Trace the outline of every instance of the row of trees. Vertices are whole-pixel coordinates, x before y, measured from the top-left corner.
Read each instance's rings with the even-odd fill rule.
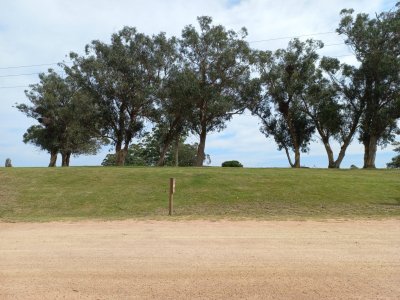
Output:
[[[280,150],[284,150],[292,167],[300,167],[301,152],[307,152],[312,136],[317,132],[326,150],[330,168],[339,168],[348,146],[357,135],[365,150],[364,168],[374,168],[377,146],[392,142],[400,113],[400,3],[394,10],[371,17],[365,14],[353,15],[353,10],[344,10],[337,32],[345,37],[345,43],[351,47],[359,62],[358,66],[342,64],[335,58],[319,57],[317,51],[323,47],[323,42],[311,40],[304,42],[294,38],[287,47],[274,52],[253,50],[244,39],[247,35],[245,28],[238,32],[227,30],[222,25],[213,25],[211,17],[199,17],[199,31],[191,25],[185,27],[180,38],[167,38],[164,32],[150,37],[138,32],[134,28],[126,27],[113,35],[109,44],[96,40],[86,46],[84,55],[71,53],[72,66],[61,64],[67,76],[63,79],[53,71],[40,75],[40,83],[32,86],[26,94],[32,105],[20,104],[17,108],[40,122],[27,130],[23,139],[51,152],[51,165],[55,165],[56,154],[61,152],[63,165],[68,165],[70,154],[95,153],[103,143],[112,143],[115,147],[115,165],[123,165],[131,154],[130,147],[132,139],[143,136],[147,122],[152,123],[156,134],[158,160],[152,163],[161,166],[170,161],[168,154],[182,142],[182,138],[193,132],[199,136],[194,165],[202,166],[206,157],[204,151],[208,133],[221,130],[232,117],[248,109],[262,121],[261,132],[274,138]],[[331,145],[334,140],[341,144],[340,152],[335,156]]]

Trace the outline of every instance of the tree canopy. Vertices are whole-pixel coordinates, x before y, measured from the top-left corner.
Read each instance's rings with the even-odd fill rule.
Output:
[[[30,86],[30,89],[25,92],[32,105],[22,104],[17,105],[18,109],[29,117],[36,119],[40,124],[29,127],[23,138],[25,143],[31,143],[47,151],[51,154],[51,160],[49,166],[55,166],[57,153],[62,153],[62,166],[68,166],[71,154],[95,154],[99,149],[101,140],[96,137],[96,122],[93,122],[93,116],[94,108],[92,104],[88,99],[87,94],[74,84],[70,77],[64,79],[51,69],[47,74],[43,73],[39,75],[40,83]]]
[[[185,26],[180,37],[169,37],[164,33],[149,36],[132,27],[125,27],[112,35],[109,42],[95,40],[88,44],[83,55],[71,52],[72,66],[61,64],[67,76],[62,77],[52,70],[39,75],[40,83],[31,86],[26,95],[31,104],[20,104],[16,107],[29,117],[36,119],[40,123],[29,127],[24,135],[24,142],[33,144],[50,153],[50,167],[55,165],[58,153],[62,154],[62,165],[68,166],[71,155],[96,153],[102,143],[111,143],[115,148],[115,153],[108,155],[104,164],[127,165],[203,165],[207,158],[205,152],[207,135],[212,132],[223,130],[234,115],[248,109],[261,120],[261,132],[267,137],[273,137],[279,149],[285,152],[290,166],[300,168],[301,153],[308,152],[316,132],[327,154],[329,168],[339,168],[352,141],[358,138],[364,147],[364,168],[374,168],[377,147],[393,142],[400,114],[400,2],[392,10],[374,15],[357,14],[351,9],[343,9],[337,33],[345,37],[345,42],[353,51],[358,61],[356,65],[345,64],[332,57],[319,57],[318,52],[323,46],[322,41],[293,39],[286,48],[273,51],[260,51],[251,49],[246,41],[247,33],[246,28],[236,31],[214,24],[210,16],[197,17],[198,25]],[[199,142],[191,145],[183,143],[190,134],[198,136]],[[333,142],[339,143],[340,149],[335,155]],[[197,147],[193,158],[193,147]]]
[[[375,158],[378,145],[384,145],[393,140],[393,134],[397,127],[396,121],[400,116],[400,34],[400,2],[393,11],[383,12],[371,18],[368,14],[357,14],[354,18],[352,9],[346,9],[341,12],[342,18],[337,32],[346,37],[345,43],[351,47],[360,63],[359,72],[362,82],[359,86],[361,97],[365,104],[365,108],[361,117],[360,134],[359,138],[365,147],[364,162],[364,168],[375,168]]]
[[[168,51],[164,51],[175,41],[166,39],[164,34],[151,37],[138,32],[135,28],[127,27],[112,35],[111,43],[107,44],[99,41],[94,41],[86,47],[86,56],[80,56],[74,53],[69,54],[75,64],[70,68],[66,68],[68,73],[91,95],[97,106],[97,117],[101,124],[101,135],[111,141],[115,146],[117,165],[124,165],[126,155],[130,144],[133,138],[138,136],[143,128],[145,119],[151,119],[154,111],[154,104],[153,100],[155,91],[159,82],[159,77],[165,64],[164,55],[168,55]]]
[[[305,112],[311,119],[318,133],[326,151],[328,159],[328,168],[339,168],[348,147],[357,131],[361,115],[365,105],[359,93],[359,86],[361,82],[359,78],[359,72],[357,68],[344,64],[340,64],[336,58],[323,57],[313,79],[304,97],[302,97],[302,105]],[[331,145],[333,139],[340,144],[340,150],[335,160],[332,144]]]
[[[394,157],[393,157],[391,162],[387,163],[387,168],[400,168],[400,142],[394,142],[393,145],[395,146],[394,151],[399,154],[397,155]]]
[[[239,33],[232,30],[226,30],[222,25],[212,25],[212,17],[198,17],[200,31],[190,24],[183,29],[180,49],[184,65],[194,76],[192,83],[193,87],[192,98],[194,102],[194,109],[191,121],[191,130],[200,136],[196,166],[202,166],[205,156],[204,152],[207,134],[212,131],[224,129],[226,121],[230,120],[233,114],[245,110],[242,101],[242,92],[245,88],[250,78],[250,72],[249,59],[251,51],[247,43],[244,39],[248,32],[243,28]]]
[[[301,108],[301,102],[312,82],[316,71],[315,64],[318,58],[316,50],[322,47],[322,43],[311,40],[304,42],[294,38],[289,44],[287,49],[279,49],[273,53],[266,51],[260,51],[258,54],[258,67],[260,74],[260,82],[265,88],[265,94],[261,101],[250,104],[250,108],[254,114],[260,118],[263,124],[261,131],[267,136],[273,136],[278,146],[279,150],[284,149],[291,167],[300,168],[300,152],[308,152],[308,146],[315,128],[309,117]],[[294,151],[294,162],[290,155],[290,151]]]

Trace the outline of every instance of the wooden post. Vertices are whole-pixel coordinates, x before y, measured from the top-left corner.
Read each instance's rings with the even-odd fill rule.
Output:
[[[170,182],[169,197],[169,215],[172,215],[173,211],[173,195],[175,192],[175,178],[170,178]]]

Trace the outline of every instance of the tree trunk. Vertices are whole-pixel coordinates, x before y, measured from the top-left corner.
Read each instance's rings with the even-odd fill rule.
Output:
[[[340,166],[344,158],[345,154],[347,148],[350,143],[348,142],[342,145],[339,153],[337,159],[336,159],[334,168],[340,168]]]
[[[340,168],[341,163],[344,158],[345,154],[346,151],[351,142],[356,131],[358,127],[359,121],[361,114],[362,113],[358,113],[354,118],[352,124],[352,125],[348,134],[344,139],[343,141],[343,145],[342,145],[339,153],[337,158],[335,162],[335,166],[336,168]]]
[[[61,166],[64,167],[68,166],[67,165],[66,160],[66,153],[61,153],[62,158],[62,162]]]
[[[294,148],[295,158],[294,164],[290,165],[294,168],[300,168],[300,146],[297,139],[296,131],[292,123],[292,117],[287,107],[287,112],[283,114],[287,124]]]
[[[54,167],[56,166],[57,156],[57,152],[59,151],[53,150],[50,153],[51,157],[50,160],[49,167]]]
[[[116,166],[124,166],[126,157],[126,153],[123,151],[122,146],[124,140],[125,126],[125,119],[126,105],[123,101],[119,109],[119,115],[117,129],[116,136],[117,134],[116,149],[115,148],[116,163],[115,161]]]
[[[62,167],[68,167],[70,162],[70,160],[71,152],[64,152],[66,153],[62,153]]]
[[[323,142],[328,158],[328,168],[336,168],[335,160],[334,159],[334,155],[331,147],[328,140],[324,139],[323,138]]]
[[[168,149],[170,145],[169,143],[165,143],[161,151],[159,159],[157,163],[157,166],[161,166],[160,167],[165,165],[165,157]]]
[[[300,151],[299,147],[296,147],[295,150],[295,159],[294,166],[292,167],[296,168],[300,168],[301,167],[300,164]]]
[[[335,168],[339,169],[342,162],[344,158],[346,149],[347,147],[342,151],[343,146],[342,146],[338,156],[335,162],[334,168]]]
[[[343,161],[345,154],[347,148],[349,144],[349,142],[345,142],[341,147],[340,151],[336,160],[334,160],[334,155],[329,143],[330,142],[324,142],[324,146],[328,156],[328,168],[336,168],[336,169],[340,168],[341,162]]]
[[[157,163],[157,166],[164,166],[165,164],[165,157],[167,152],[170,147],[171,143],[172,143],[173,139],[172,131],[170,131],[167,135],[165,139],[165,142],[162,149],[161,150],[160,157]]]
[[[179,165],[179,148],[180,138],[178,135],[175,140],[175,154],[174,152],[175,160],[174,158],[175,162],[175,167],[178,167]]]
[[[286,155],[287,155],[288,160],[291,167],[294,167],[294,164],[292,162],[289,151],[287,147],[284,147]]]
[[[69,152],[68,154],[67,152],[66,163],[69,168],[70,162],[71,152]]]
[[[320,136],[327,154],[328,158],[328,168],[336,168],[335,160],[334,159],[334,155],[331,147],[329,141],[330,138],[328,134],[325,133],[322,129],[322,127],[317,119],[312,115],[311,116],[311,117],[313,120],[317,130]]]
[[[200,136],[200,141],[197,152],[196,161],[196,166],[203,166],[203,163],[205,159],[205,152],[206,134],[207,134],[206,130],[206,126],[202,126]]]
[[[289,163],[292,168],[300,168],[300,149],[296,148],[294,152],[295,152],[295,159],[294,163],[293,163],[289,153],[289,151],[287,147],[284,147]]]
[[[126,157],[126,154],[122,148],[122,142],[120,142],[118,141],[116,145],[116,153],[115,151],[116,159],[116,166],[124,166]]]
[[[376,168],[375,166],[375,162],[377,147],[377,140],[378,140],[376,136],[369,136],[369,137],[364,143],[364,150],[365,148],[364,157],[364,164],[363,168]]]

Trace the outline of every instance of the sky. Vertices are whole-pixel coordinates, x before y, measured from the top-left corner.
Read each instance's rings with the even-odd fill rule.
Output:
[[[67,54],[72,51],[83,54],[84,46],[94,40],[109,42],[111,35],[126,26],[136,27],[139,31],[150,35],[165,31],[168,36],[179,36],[184,26],[197,23],[196,18],[204,15],[211,16],[215,24],[221,24],[228,29],[238,30],[245,26],[248,31],[247,40],[252,48],[263,50],[274,50],[286,47],[290,37],[311,38],[322,40],[327,45],[319,54],[337,57],[343,62],[355,65],[356,61],[350,49],[343,43],[343,39],[334,32],[339,22],[341,8],[352,8],[357,12],[372,14],[393,8],[397,0],[283,0],[279,1],[261,0],[148,0],[144,1],[134,0],[14,0],[2,2],[0,13],[0,166],[7,158],[11,158],[13,165],[19,167],[43,167],[48,165],[50,154],[22,141],[22,136],[29,126],[37,124],[36,120],[29,119],[15,108],[15,103],[28,103],[24,93],[29,84],[38,83],[38,72],[46,72],[49,67],[62,72],[56,63],[63,61],[68,61]],[[246,167],[289,167],[285,153],[278,150],[273,138],[266,138],[260,131],[260,121],[247,113],[236,116],[228,123],[225,130],[208,134],[205,152],[211,156],[211,166],[218,166],[225,160],[238,160]],[[302,154],[302,166],[322,168],[327,166],[326,152],[316,135],[307,154]],[[362,168],[363,158],[363,147],[355,139],[347,151],[342,167],[346,168],[353,164]],[[114,151],[110,146],[102,149],[98,155],[71,157],[71,166],[86,165],[100,165],[106,154]],[[385,167],[395,154],[390,146],[383,149],[379,148],[376,160],[377,167]],[[193,136],[188,139],[194,143],[199,137]],[[334,150],[337,155],[339,146],[335,143]]]

